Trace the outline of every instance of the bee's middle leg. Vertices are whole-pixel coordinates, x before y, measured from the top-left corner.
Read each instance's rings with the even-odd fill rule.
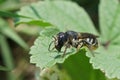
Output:
[[[70,45],[67,41],[65,44],[65,47],[62,57],[64,57],[66,53],[68,47],[69,49],[70,47]]]

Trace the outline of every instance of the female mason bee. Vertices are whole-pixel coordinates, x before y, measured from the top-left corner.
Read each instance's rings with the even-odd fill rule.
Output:
[[[62,47],[65,46],[65,49],[63,55],[64,56],[68,47],[69,49],[71,46],[77,48],[77,52],[81,47],[85,46],[91,51],[92,51],[98,48],[98,41],[97,38],[99,37],[90,33],[83,33],[72,31],[68,31],[66,32],[60,32],[55,36],[53,36],[54,40],[50,43],[48,50],[50,51],[54,49],[55,49],[59,52],[60,52]],[[50,48],[52,43],[54,43],[54,46],[51,50]]]

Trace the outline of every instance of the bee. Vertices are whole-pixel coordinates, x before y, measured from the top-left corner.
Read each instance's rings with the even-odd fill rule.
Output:
[[[64,49],[63,56],[67,53],[66,52],[67,48],[74,47],[78,50],[77,51],[79,51],[79,49],[83,47],[84,46],[85,46],[91,51],[92,51],[98,48],[98,39],[97,41],[98,36],[95,35],[90,33],[83,33],[72,31],[68,31],[64,32],[60,32],[55,36],[53,36],[54,40],[49,44],[49,46],[48,50],[51,51],[55,49],[59,52],[61,52],[62,47],[65,46],[65,51]],[[54,43],[54,47],[51,49],[50,50],[51,44],[53,44]],[[92,55],[94,56],[93,53]]]

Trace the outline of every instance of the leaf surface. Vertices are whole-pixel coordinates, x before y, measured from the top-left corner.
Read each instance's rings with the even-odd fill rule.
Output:
[[[102,39],[104,42],[110,40],[114,41],[112,39],[119,37],[117,36],[120,35],[119,31],[120,25],[119,27],[120,17],[120,5],[118,1],[119,0],[110,0],[112,1],[106,0],[101,0],[100,3],[99,10],[100,22],[101,34],[103,35],[100,35],[104,38]]]
[[[98,48],[100,49],[96,50],[95,57],[91,57],[90,59],[90,63],[92,63],[92,64],[95,69],[99,69],[103,72],[104,72],[107,77],[110,78],[116,78],[120,79],[120,71],[119,73],[120,67],[119,68],[120,64],[120,50],[119,52],[120,48],[120,47],[116,45],[114,47],[113,45],[108,48],[106,49],[102,48],[104,47],[100,47]],[[90,54],[89,52],[88,54],[86,55],[90,57],[89,53]]]

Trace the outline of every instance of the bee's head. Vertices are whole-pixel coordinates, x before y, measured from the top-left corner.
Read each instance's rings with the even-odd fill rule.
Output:
[[[51,51],[50,48],[53,43],[54,43],[54,48],[58,50],[56,51],[59,51],[60,53],[61,49],[66,41],[65,33],[61,32],[60,32],[55,36],[53,36],[53,40],[50,44],[48,50]]]

